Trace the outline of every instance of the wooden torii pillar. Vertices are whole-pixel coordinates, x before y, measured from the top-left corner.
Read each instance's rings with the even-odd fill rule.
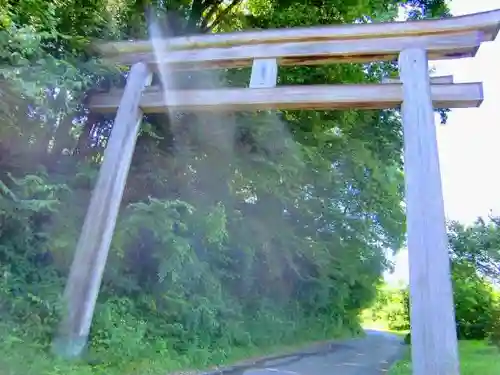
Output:
[[[259,31],[172,38],[168,41],[169,50],[164,61],[157,61],[149,41],[123,42],[101,45],[100,50],[111,62],[133,65],[125,90],[96,95],[91,100],[90,108],[97,112],[118,112],[78,245],[66,288],[67,314],[61,326],[60,347],[67,348],[67,355],[78,355],[85,346],[117,216],[133,152],[142,112],[161,112],[165,110],[164,91],[158,87],[146,88],[151,80],[150,67],[168,63],[171,69],[230,68],[253,65],[250,87],[245,89],[191,90],[168,92],[168,108],[194,111],[294,109],[376,109],[402,107],[410,279],[413,375],[459,375],[459,365],[452,288],[433,108],[459,108],[479,106],[483,99],[482,83],[455,84],[450,76],[430,79],[428,73],[428,59],[449,59],[474,56],[480,44],[494,39],[500,27],[500,10],[447,19],[389,23],[378,23]],[[277,65],[309,65],[336,62],[365,62],[391,60],[399,58],[400,80],[388,80],[380,84],[301,86],[276,87]]]

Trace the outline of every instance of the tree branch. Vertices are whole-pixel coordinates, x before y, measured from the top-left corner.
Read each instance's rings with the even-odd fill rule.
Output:
[[[197,29],[198,24],[202,18],[203,12],[207,8],[207,4],[202,0],[193,0],[188,21],[186,25],[185,32],[186,34],[195,33]]]
[[[206,32],[212,29],[234,8],[242,2],[242,0],[233,0],[233,2],[227,6],[224,10],[219,13],[216,18],[210,25],[205,27],[206,28],[202,30],[202,32]]]
[[[200,26],[200,29],[203,33],[203,30],[207,31],[210,29],[208,28],[207,27],[208,23],[212,17],[216,13],[223,1],[224,0],[216,0],[212,5],[212,6],[208,12],[203,18],[202,22]]]

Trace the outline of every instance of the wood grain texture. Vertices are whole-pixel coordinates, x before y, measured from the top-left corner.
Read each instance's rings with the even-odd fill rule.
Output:
[[[67,302],[67,314],[64,318],[60,331],[60,344],[66,346],[68,351],[67,356],[79,356],[87,340],[92,320],[96,299],[99,291],[120,204],[135,146],[137,134],[143,114],[139,108],[141,94],[145,86],[150,84],[152,75],[145,64],[138,64],[132,67],[115,119],[115,123],[105,151],[103,163],[100,169],[99,176],[93,191],[89,207],[78,243],[65,290],[65,298]]]
[[[197,111],[248,111],[278,109],[344,109],[348,108],[377,109],[398,107],[403,99],[402,84],[362,84],[360,85],[329,85],[307,86],[281,86],[274,88],[240,88],[209,90],[188,90],[172,92],[168,95],[169,99],[168,107],[176,110]],[[432,86],[432,98],[435,108],[455,108],[476,107],[480,105],[483,99],[482,83],[464,83],[462,84],[441,84]],[[90,101],[90,110],[97,112],[114,112],[118,107],[123,91],[119,90],[113,90],[110,92],[93,96]],[[155,86],[144,91],[140,103],[141,109],[146,113],[162,113],[165,109],[164,94],[160,87]]]
[[[306,42],[332,40],[347,40],[369,38],[382,38],[394,36],[412,36],[434,34],[456,33],[470,31],[482,31],[485,35],[485,41],[494,40],[500,27],[500,9],[457,17],[435,20],[423,20],[407,22],[373,23],[340,25],[263,30],[257,30],[229,33],[210,34],[171,38],[169,42],[170,48],[180,50],[213,47],[224,47],[248,44],[265,44],[281,42]],[[152,52],[150,41],[142,40],[143,41],[101,42],[93,43],[93,49],[106,56],[127,53]]]
[[[277,83],[278,71],[278,67],[276,59],[257,59],[253,61],[250,81],[249,86],[251,88],[268,88],[275,87]]]
[[[339,62],[358,62],[387,61],[397,59],[399,52],[406,48],[417,47],[427,50],[431,59],[453,59],[474,56],[485,37],[482,31],[468,31],[468,32],[445,35],[435,35],[387,37],[382,40],[377,38],[350,40],[315,41],[233,46],[222,48],[211,48],[175,51],[170,49],[172,43],[168,43],[168,53],[159,53],[163,58],[160,62],[154,52],[138,52],[123,54],[107,58],[107,62],[125,65],[129,65],[139,62],[144,62],[156,69],[154,65],[168,64],[172,69],[183,70],[225,68],[234,68],[251,66],[255,59],[277,59],[279,65],[314,65]]]
[[[403,85],[403,97],[402,114],[404,134],[404,156],[407,220],[407,237],[409,257],[409,278],[411,307],[411,330],[413,375],[459,375],[459,366],[454,308],[444,209],[434,115],[432,103],[433,96],[428,75],[428,63],[426,52],[421,49],[410,49],[402,52],[399,59],[400,75]]]
[[[431,76],[430,79],[431,84],[452,84],[454,83],[454,79],[453,75],[448,75],[444,76]],[[398,77],[396,78],[384,78],[382,79],[382,83],[390,84],[401,83],[401,79]]]

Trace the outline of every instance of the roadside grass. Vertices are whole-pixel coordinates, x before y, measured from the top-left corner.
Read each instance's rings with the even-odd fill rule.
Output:
[[[474,341],[459,341],[459,347],[461,367],[461,375],[496,375],[500,374],[500,352],[499,348],[490,345],[484,341]],[[396,363],[389,371],[388,375],[411,375],[411,369],[410,348],[408,348],[404,358]]]
[[[202,370],[214,370],[222,366],[233,365],[258,360],[260,356],[272,354],[278,355],[303,349],[306,344],[285,346],[272,346],[264,348],[252,347],[230,349],[230,352],[210,353],[201,350],[195,353],[189,352],[184,355],[168,352],[159,354],[149,353],[147,357],[130,359],[124,356],[123,363],[107,362],[105,356],[101,357],[102,363],[91,365],[82,360],[66,361],[54,357],[43,348],[39,348],[31,343],[26,342],[20,345],[10,345],[7,349],[0,345],[3,354],[0,360],[0,375],[38,375],[42,374],[51,375],[149,375],[172,374],[193,375],[197,374]],[[222,359],[216,364],[209,360],[205,360],[201,357],[219,355]]]
[[[0,375],[153,375],[167,374],[176,375],[196,375],[202,370],[209,371],[225,366],[240,365],[253,362],[269,356],[276,356],[291,353],[335,339],[339,339],[357,336],[360,332],[345,331],[339,330],[331,337],[319,337],[309,336],[301,337],[294,343],[284,343],[280,345],[271,345],[264,347],[251,346],[236,348],[228,348],[215,351],[207,349],[199,349],[195,351],[189,351],[183,355],[167,350],[160,353],[152,352],[147,352],[143,358],[128,358],[125,353],[121,362],[108,361],[105,352],[98,364],[89,364],[83,361],[66,361],[56,358],[47,352],[46,348],[33,342],[28,338],[21,338],[8,333],[8,327],[2,327],[0,323],[0,332],[5,333],[3,341],[0,345],[1,356],[0,357]]]

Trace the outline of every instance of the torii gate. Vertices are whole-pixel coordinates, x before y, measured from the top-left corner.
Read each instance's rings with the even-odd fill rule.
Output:
[[[500,28],[500,10],[453,18],[407,22],[358,24],[215,34],[168,39],[169,52],[162,64],[169,64],[172,69],[253,67],[249,87],[211,90],[189,90],[165,92],[159,87],[149,87],[156,59],[150,41],[107,43],[99,47],[102,54],[113,62],[132,66],[125,89],[91,97],[90,109],[95,112],[116,112],[115,123],[77,247],[66,290],[68,312],[62,324],[63,345],[74,347],[85,345],[90,328],[95,305],[143,112],[152,113],[172,109],[198,110],[331,109],[357,108],[362,109],[394,108],[402,105],[410,282],[413,375],[459,375],[459,367],[453,299],[433,107],[442,108],[478,107],[483,100],[482,83],[453,83],[453,77],[429,78],[428,60],[473,57],[481,43],[494,40]],[[309,65],[336,62],[365,62],[391,60],[399,58],[400,80],[388,80],[380,84],[301,86],[276,87],[278,65]],[[164,93],[168,98],[168,108],[164,106]]]

